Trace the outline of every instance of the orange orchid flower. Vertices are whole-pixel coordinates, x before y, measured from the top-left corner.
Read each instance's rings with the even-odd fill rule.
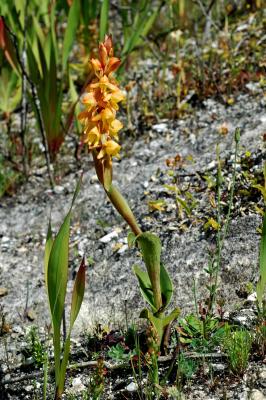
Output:
[[[113,56],[113,45],[111,36],[106,36],[104,42],[99,44],[99,59],[91,58],[90,63],[95,76],[91,83],[87,86],[86,90],[81,99],[82,104],[85,106],[85,110],[80,113],[78,117],[84,126],[83,142],[88,145],[88,149],[96,151],[98,160],[105,159],[111,161],[112,156],[118,156],[121,146],[116,142],[118,139],[118,132],[122,129],[123,125],[116,117],[116,113],[119,108],[118,103],[124,99],[124,94],[119,88],[117,83],[112,76],[113,72],[120,66],[120,60]]]

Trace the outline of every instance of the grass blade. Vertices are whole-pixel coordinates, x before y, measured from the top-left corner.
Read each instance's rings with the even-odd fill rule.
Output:
[[[80,1],[78,0],[74,0],[70,8],[68,16],[66,32],[65,33],[63,45],[62,63],[62,67],[64,71],[66,69],[68,57],[74,42],[75,36],[78,26],[79,22],[80,10]]]
[[[263,299],[265,291],[266,283],[266,214],[265,212],[264,217],[262,235],[260,246],[259,264],[260,268],[260,276],[259,281],[257,285],[257,295],[258,303],[260,308],[262,307]]]
[[[100,41],[103,41],[106,33],[107,33],[108,25],[109,4],[109,0],[103,0],[101,8],[100,17],[100,33],[99,31],[100,37]]]

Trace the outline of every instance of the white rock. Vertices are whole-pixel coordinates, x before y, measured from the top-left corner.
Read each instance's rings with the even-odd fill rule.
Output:
[[[62,194],[64,191],[64,187],[62,186],[56,185],[53,190],[55,194]]]
[[[113,238],[117,238],[118,237],[118,233],[115,231],[113,231],[108,234],[99,239],[99,241],[103,243],[107,243],[111,241]]]
[[[137,391],[138,387],[138,386],[135,382],[131,382],[126,388],[127,391],[129,392],[133,392]]]
[[[266,387],[266,368],[263,368],[259,374],[259,378],[260,384],[264,387]]]
[[[266,399],[266,395],[265,397],[264,395],[261,391],[254,389],[256,390],[252,390],[251,394],[250,392],[249,400],[264,400]]]
[[[153,129],[158,132],[160,132],[158,133],[164,132],[166,131],[168,127],[166,123],[160,123],[155,125],[154,124]]]
[[[257,298],[257,296],[256,292],[252,293],[247,297],[247,300],[252,302],[256,302]]]
[[[128,250],[128,246],[129,245],[125,244],[118,250],[118,254],[121,254]]]
[[[82,382],[80,377],[77,377],[73,379],[72,384],[72,391],[73,389],[75,393],[77,392],[81,392],[86,389],[85,385]]]

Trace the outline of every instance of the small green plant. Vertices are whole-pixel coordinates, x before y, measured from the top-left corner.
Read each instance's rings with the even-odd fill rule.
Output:
[[[231,371],[236,375],[243,375],[247,367],[251,349],[252,343],[252,337],[249,331],[243,329],[239,329],[234,331],[227,325],[227,330],[223,342],[223,347],[228,359],[229,366]]]
[[[75,191],[70,209],[61,226],[57,235],[53,238],[50,223],[49,224],[45,249],[45,281],[47,290],[50,309],[53,328],[53,341],[54,351],[55,373],[56,388],[55,399],[58,400],[62,398],[66,372],[70,350],[70,338],[72,329],[79,312],[83,300],[85,285],[85,266],[84,257],[81,263],[76,277],[72,295],[72,299],[70,315],[70,320],[68,332],[65,342],[61,343],[61,328],[63,320],[68,274],[69,239],[70,231],[70,223],[72,208],[79,191],[81,183],[81,177]]]
[[[27,336],[28,350],[28,354],[33,357],[35,365],[38,367],[42,367],[43,366],[47,356],[45,348],[43,344],[41,343],[36,326],[33,326],[30,330]]]
[[[97,366],[93,375],[91,379],[90,378],[89,389],[90,397],[88,397],[92,400],[100,400],[104,391],[104,378],[106,374],[106,371],[104,366],[104,362],[103,358],[98,358],[97,362]]]
[[[224,326],[220,322],[218,318],[207,316],[203,316],[191,314],[179,321],[179,325],[177,329],[179,333],[180,337],[180,342],[186,344],[190,345],[195,350],[200,352],[209,351],[213,349],[219,343],[222,336],[224,332]]]
[[[116,345],[111,347],[108,352],[108,356],[114,360],[116,361],[123,362],[129,362],[131,358],[132,357],[136,354],[135,353],[134,351],[126,351],[126,348],[121,343],[117,343]]]
[[[178,359],[177,375],[176,377],[177,385],[178,387],[182,387],[182,385],[186,380],[190,380],[192,377],[196,372],[198,368],[198,363],[196,360],[190,359],[185,357],[183,353],[180,353]]]

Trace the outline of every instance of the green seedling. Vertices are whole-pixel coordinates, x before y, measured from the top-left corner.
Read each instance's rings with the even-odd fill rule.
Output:
[[[248,362],[250,354],[252,343],[252,336],[247,330],[243,329],[232,331],[230,327],[227,327],[227,331],[224,338],[223,343],[223,347],[228,359],[230,370],[236,375],[243,375],[247,367]]]
[[[33,357],[34,361],[34,363],[37,367],[41,367],[44,365],[47,355],[44,346],[41,342],[37,331],[37,327],[33,326],[30,330],[27,336],[28,347],[28,351],[27,351],[29,356]]]
[[[61,399],[64,387],[65,378],[70,350],[70,338],[72,329],[79,312],[83,300],[85,285],[85,263],[83,258],[76,277],[72,294],[72,298],[69,327],[66,339],[62,351],[61,332],[61,328],[63,319],[68,273],[69,242],[70,228],[70,223],[72,208],[79,191],[81,183],[81,177],[75,191],[70,209],[65,218],[55,238],[52,237],[51,226],[49,223],[45,249],[45,281],[47,290],[50,309],[53,328],[53,340],[54,352],[55,372],[56,390],[55,399]]]
[[[197,351],[206,351],[210,350],[218,344],[220,340],[224,333],[224,327],[219,322],[218,318],[210,317],[202,318],[193,314],[191,314],[179,321],[179,326],[177,329],[179,333],[180,337],[180,342],[191,346]]]

